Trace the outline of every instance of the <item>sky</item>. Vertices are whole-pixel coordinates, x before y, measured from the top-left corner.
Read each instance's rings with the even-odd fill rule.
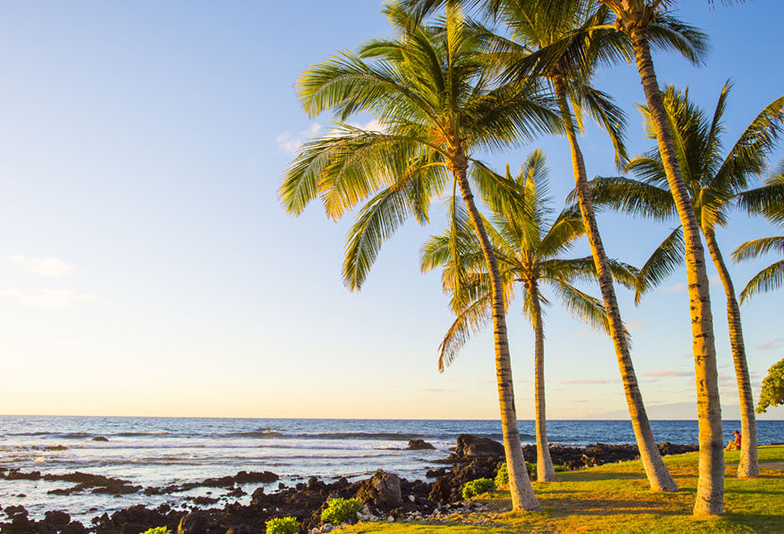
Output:
[[[491,334],[477,335],[443,374],[437,371],[438,344],[452,321],[438,272],[420,274],[418,253],[428,236],[440,231],[444,216],[436,214],[428,228],[411,221],[385,244],[361,293],[352,293],[342,284],[341,269],[348,219],[333,224],[316,202],[296,219],[284,213],[276,194],[283,175],[303,140],[327,130],[331,116],[306,117],[294,86],[302,70],[334,53],[390,33],[379,2],[368,0],[265,2],[151,1],[111,3],[86,0],[79,2],[7,2],[0,4],[0,365],[0,414],[430,419],[497,419],[498,407]],[[682,3],[679,16],[710,34],[712,49],[705,66],[697,68],[670,54],[655,54],[660,83],[690,87],[692,98],[711,111],[726,79],[735,81],[727,113],[727,142],[731,144],[759,111],[784,91],[780,35],[784,4],[778,0],[751,0],[743,6],[708,8],[705,1]],[[622,314],[633,336],[633,359],[651,419],[696,418],[694,372],[684,271],[680,270],[635,308],[631,293],[618,289]],[[573,319],[554,303],[545,317],[548,418],[557,419],[628,418],[611,342]],[[742,307],[749,364],[756,395],[768,368],[784,356],[780,292],[762,295]],[[639,266],[676,223],[659,224],[602,213],[598,221],[609,255]],[[518,416],[533,419],[533,337],[517,302],[508,316]],[[632,154],[650,149],[634,105],[644,99],[635,66],[625,65],[599,71],[596,84],[613,95],[629,116],[628,145]],[[532,149],[542,148],[547,154],[554,205],[560,206],[573,185],[568,146],[563,138],[541,138],[526,146],[485,157],[493,166],[518,165]],[[711,266],[713,309],[724,419],[739,418],[722,290]],[[582,139],[589,175],[616,175],[610,143],[600,131],[590,126]],[[769,224],[737,215],[718,237],[726,254],[748,239],[781,233]],[[730,267],[739,288],[774,257]],[[784,406],[761,418],[784,419]],[[369,124],[373,117],[359,116],[356,124]],[[574,254],[589,254],[582,243]],[[780,148],[771,161],[784,158]]]

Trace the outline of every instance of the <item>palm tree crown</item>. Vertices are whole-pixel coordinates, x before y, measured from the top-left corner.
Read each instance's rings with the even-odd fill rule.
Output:
[[[365,200],[349,233],[343,275],[350,289],[360,289],[383,241],[412,215],[421,223],[427,222],[430,203],[451,182],[453,196],[458,190],[481,242],[493,289],[493,314],[496,366],[502,426],[514,508],[539,509],[527,475],[518,432],[501,282],[497,264],[474,199],[468,172],[478,151],[515,145],[536,132],[557,130],[559,125],[546,97],[539,96],[533,84],[497,84],[482,59],[482,41],[457,6],[452,6],[436,26],[426,27],[395,3],[385,9],[398,37],[372,41],[361,47],[358,54],[347,52],[314,66],[301,76],[298,85],[305,110],[312,115],[332,109],[341,122],[362,111],[373,114],[382,127],[382,132],[368,132],[339,122],[334,133],[305,144],[285,177],[279,193],[287,210],[298,215],[308,203],[319,196],[329,217],[338,218]]]

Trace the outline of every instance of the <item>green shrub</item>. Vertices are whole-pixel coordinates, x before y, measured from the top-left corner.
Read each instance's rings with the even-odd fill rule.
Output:
[[[462,492],[463,498],[467,499],[477,495],[489,492],[495,490],[495,483],[493,479],[485,478],[480,478],[467,482],[464,486]]]
[[[509,483],[509,477],[507,464],[504,462],[499,465],[499,467],[495,479],[496,486],[504,485]],[[536,463],[526,462],[526,466],[529,477],[534,478],[536,475]]]
[[[294,517],[285,517],[281,518],[273,518],[265,522],[267,534],[295,534],[299,532],[300,528],[300,522]]]
[[[555,472],[562,472],[569,471],[569,469],[566,465],[556,464],[554,467]]]
[[[495,485],[500,486],[505,485],[509,483],[509,475],[507,466],[506,462],[501,462],[499,465],[495,479]]]
[[[528,474],[530,478],[534,478],[536,475],[537,464],[536,463],[528,462],[526,460],[526,466]]]
[[[162,526],[161,527],[157,527],[151,528],[147,530],[140,534],[172,534],[172,531],[166,527]]]
[[[322,522],[326,523],[339,524],[353,520],[361,508],[361,503],[355,499],[350,499],[336,498],[327,502],[327,508],[322,511],[321,516]]]

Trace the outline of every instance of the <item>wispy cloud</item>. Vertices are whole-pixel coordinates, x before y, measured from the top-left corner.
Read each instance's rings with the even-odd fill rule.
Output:
[[[12,289],[0,292],[0,296],[14,301],[21,306],[30,307],[53,308],[69,308],[79,302],[92,302],[100,300],[96,296],[84,293],[78,293],[69,289],[37,289],[29,290]]]
[[[636,322],[631,322],[625,323],[625,326],[630,330],[639,330],[644,328],[648,325],[644,322],[638,321]]]
[[[294,134],[288,131],[285,131],[276,138],[276,143],[279,149],[288,154],[294,154],[298,151],[308,137],[309,138],[315,136],[322,128],[321,124],[313,123],[309,128]]]
[[[560,384],[581,385],[611,384],[620,382],[620,378],[611,378],[607,379],[595,378],[597,379],[575,380],[563,380],[559,381]]]
[[[686,377],[693,376],[693,372],[683,371],[676,371],[671,368],[664,370],[656,370],[645,373],[643,376],[654,378],[681,377]]]
[[[430,388],[422,388],[418,390],[419,392],[428,393],[454,393],[458,391],[459,390],[454,389],[450,389]]]
[[[662,292],[670,294],[676,294],[685,293],[687,289],[687,285],[685,283],[676,284],[671,286],[665,287],[661,289]]]
[[[52,257],[46,258],[34,258],[21,255],[14,255],[9,258],[9,261],[20,269],[28,273],[58,279],[68,275],[74,270],[73,266],[57,258]]]
[[[774,339],[762,344],[756,346],[756,348],[763,350],[769,350],[784,345],[784,337],[780,337],[775,339]]]

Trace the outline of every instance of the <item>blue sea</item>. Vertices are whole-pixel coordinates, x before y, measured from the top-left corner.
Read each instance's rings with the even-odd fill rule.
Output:
[[[264,486],[267,492],[277,490],[279,482],[290,486],[314,476],[328,480],[345,476],[350,479],[364,478],[379,468],[409,479],[425,479],[425,471],[438,465],[433,461],[447,456],[459,433],[468,433],[501,441],[499,420],[351,420],[82,417],[0,416],[0,468],[55,474],[81,472],[120,478],[143,487],[165,486],[236,474],[240,471],[272,471],[281,476],[280,481]],[[136,504],[182,506],[185,499],[203,495],[221,499],[216,506],[239,500],[246,503],[251,497],[229,497],[221,488],[199,488],[182,494],[148,496],[141,492],[119,496],[82,493],[66,496],[49,494],[52,489],[67,488],[75,484],[59,481],[0,480],[0,506],[24,505],[33,517],[42,517],[45,510],[64,510],[81,521]],[[576,421],[548,420],[549,440],[554,444],[582,446],[599,442],[615,444],[635,443],[629,421]],[[696,421],[652,421],[657,442],[696,443],[698,429]],[[784,442],[784,421],[758,421],[758,437],[761,445]],[[535,442],[534,421],[520,421],[519,426],[523,444]],[[412,451],[404,450],[410,439],[423,439],[434,445],[436,450]],[[730,439],[732,430],[741,427],[738,421],[724,421],[725,441]],[[242,488],[250,495],[260,484],[248,484]],[[100,436],[109,441],[93,441]]]

